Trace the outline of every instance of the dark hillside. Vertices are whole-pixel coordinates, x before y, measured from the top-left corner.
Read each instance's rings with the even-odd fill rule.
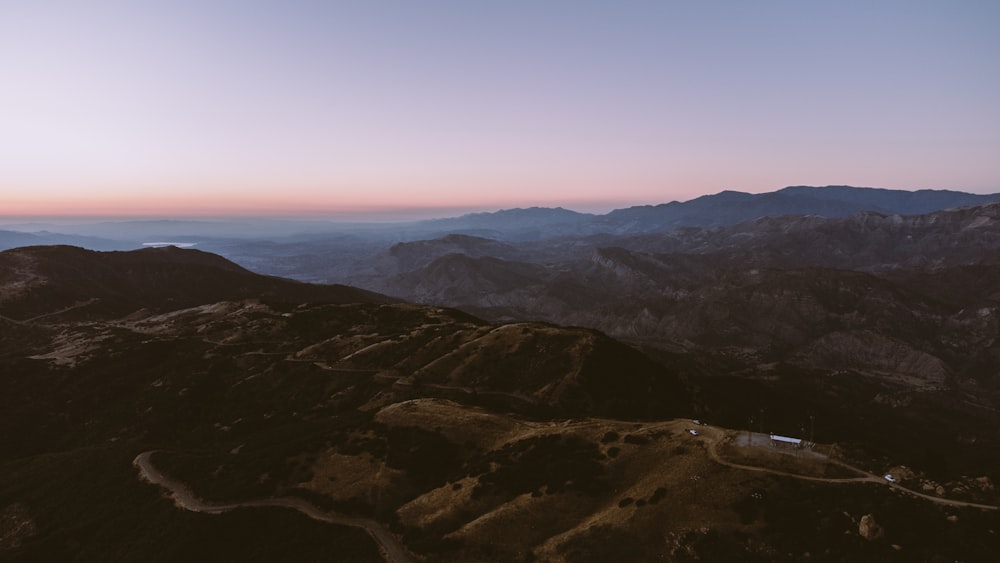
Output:
[[[21,247],[0,253],[0,286],[7,286],[0,296],[0,314],[12,319],[23,320],[45,315],[67,315],[74,318],[123,314],[142,309],[161,311],[233,299],[260,297],[292,302],[319,301],[338,303],[365,302],[391,302],[387,297],[350,287],[313,285],[255,274],[219,256],[191,249],[153,248],[127,252],[96,252],[74,247]]]

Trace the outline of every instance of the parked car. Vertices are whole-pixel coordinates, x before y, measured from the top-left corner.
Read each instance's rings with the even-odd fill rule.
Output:
[[[897,482],[897,480],[893,475],[889,474],[885,474],[884,477],[885,480],[891,483],[893,483]]]

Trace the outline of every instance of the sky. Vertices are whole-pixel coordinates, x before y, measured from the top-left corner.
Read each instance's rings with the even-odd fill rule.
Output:
[[[430,214],[541,205],[600,212],[629,205],[665,203],[729,189],[757,193],[794,185],[849,185],[909,189],[953,189],[978,193],[1000,193],[1000,3],[993,0],[683,1],[659,0],[273,0],[0,0],[0,216],[105,215],[191,216],[206,215],[333,215],[423,210]]]

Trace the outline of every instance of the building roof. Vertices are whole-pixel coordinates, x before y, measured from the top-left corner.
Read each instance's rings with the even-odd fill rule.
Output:
[[[802,440],[797,438],[787,437],[773,434],[770,434],[770,439],[776,441],[784,442],[794,444],[801,444]]]

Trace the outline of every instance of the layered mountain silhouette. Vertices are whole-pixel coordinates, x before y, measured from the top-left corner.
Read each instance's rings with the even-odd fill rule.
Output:
[[[596,327],[610,334],[666,348],[717,350],[735,347],[765,362],[792,361],[824,366],[831,358],[823,343],[836,343],[843,358],[837,365],[866,370],[865,359],[879,355],[877,341],[894,350],[877,363],[877,370],[942,381],[946,375],[985,376],[980,362],[966,359],[993,354],[996,343],[989,337],[997,318],[996,276],[1000,263],[1000,204],[989,204],[913,216],[885,215],[868,211],[843,218],[792,216],[758,219],[723,228],[684,229],[664,236],[644,235],[617,238],[614,246],[592,248],[588,255],[556,262],[532,259],[531,252],[541,253],[537,246],[517,252],[508,245],[477,239],[468,251],[442,239],[393,247],[397,273],[354,281],[405,299],[458,307],[492,319],[529,319]],[[881,339],[845,337],[861,330],[879,334]],[[874,349],[845,348],[847,342],[870,342]]]
[[[775,217],[787,215],[812,215],[824,217],[843,217],[866,211],[885,214],[916,215],[952,208],[1000,201],[1000,195],[979,195],[946,190],[924,190],[914,191],[838,186],[815,187],[795,186],[772,192],[759,194],[725,191],[715,195],[703,196],[687,202],[677,202],[653,206],[641,206],[613,211],[603,218],[604,224],[618,232],[639,232],[658,231],[687,226],[721,226],[730,225],[761,217]]]
[[[395,269],[367,275],[361,262],[350,282],[409,300],[455,307],[494,321],[530,320],[591,327],[691,366],[700,391],[714,413],[736,427],[763,407],[771,420],[795,428],[812,412],[835,417],[834,403],[850,400],[855,439],[868,432],[862,420],[884,420],[887,411],[920,402],[919,411],[956,421],[949,432],[958,432],[970,415],[989,425],[1000,399],[995,373],[1000,372],[1000,285],[1000,204],[989,203],[911,215],[864,211],[841,217],[790,215],[759,217],[728,226],[684,227],[656,233],[569,237],[515,244],[479,239],[463,248],[439,239],[394,246]],[[917,449],[923,437],[938,432],[942,425],[914,419],[878,433],[879,448]],[[1000,455],[997,441],[977,433],[974,457]]]
[[[172,247],[101,253],[68,246],[32,246],[0,251],[0,558],[8,560],[80,560],[275,559],[384,560],[368,531],[377,526],[403,547],[386,551],[428,561],[752,560],[986,560],[998,551],[997,464],[1000,454],[1000,205],[958,192],[794,187],[760,196],[726,192],[691,202],[589,215],[560,210],[514,210],[407,227],[406,237],[352,233],[295,236],[265,243],[227,241],[229,256]],[[140,458],[206,505],[235,508],[211,517],[178,509],[161,487],[140,480]],[[815,443],[813,449],[784,451],[768,444],[770,432]],[[342,285],[309,284],[250,271],[294,271],[301,279],[337,281]],[[305,514],[330,514],[361,529],[312,519]]]
[[[603,215],[577,213],[560,208],[509,209],[497,212],[472,214],[456,218],[423,222],[419,227],[442,232],[462,233],[506,240],[535,240],[565,236],[581,236],[608,233],[617,235],[668,231],[682,227],[728,226],[762,217],[776,217],[788,215],[809,215],[831,218],[844,217],[863,212],[870,212],[891,215],[918,215],[952,208],[1000,202],[1000,194],[981,195],[949,190],[922,190],[914,191],[844,186],[792,186],[773,192],[753,194],[736,191],[725,191],[687,201],[622,208]]]

